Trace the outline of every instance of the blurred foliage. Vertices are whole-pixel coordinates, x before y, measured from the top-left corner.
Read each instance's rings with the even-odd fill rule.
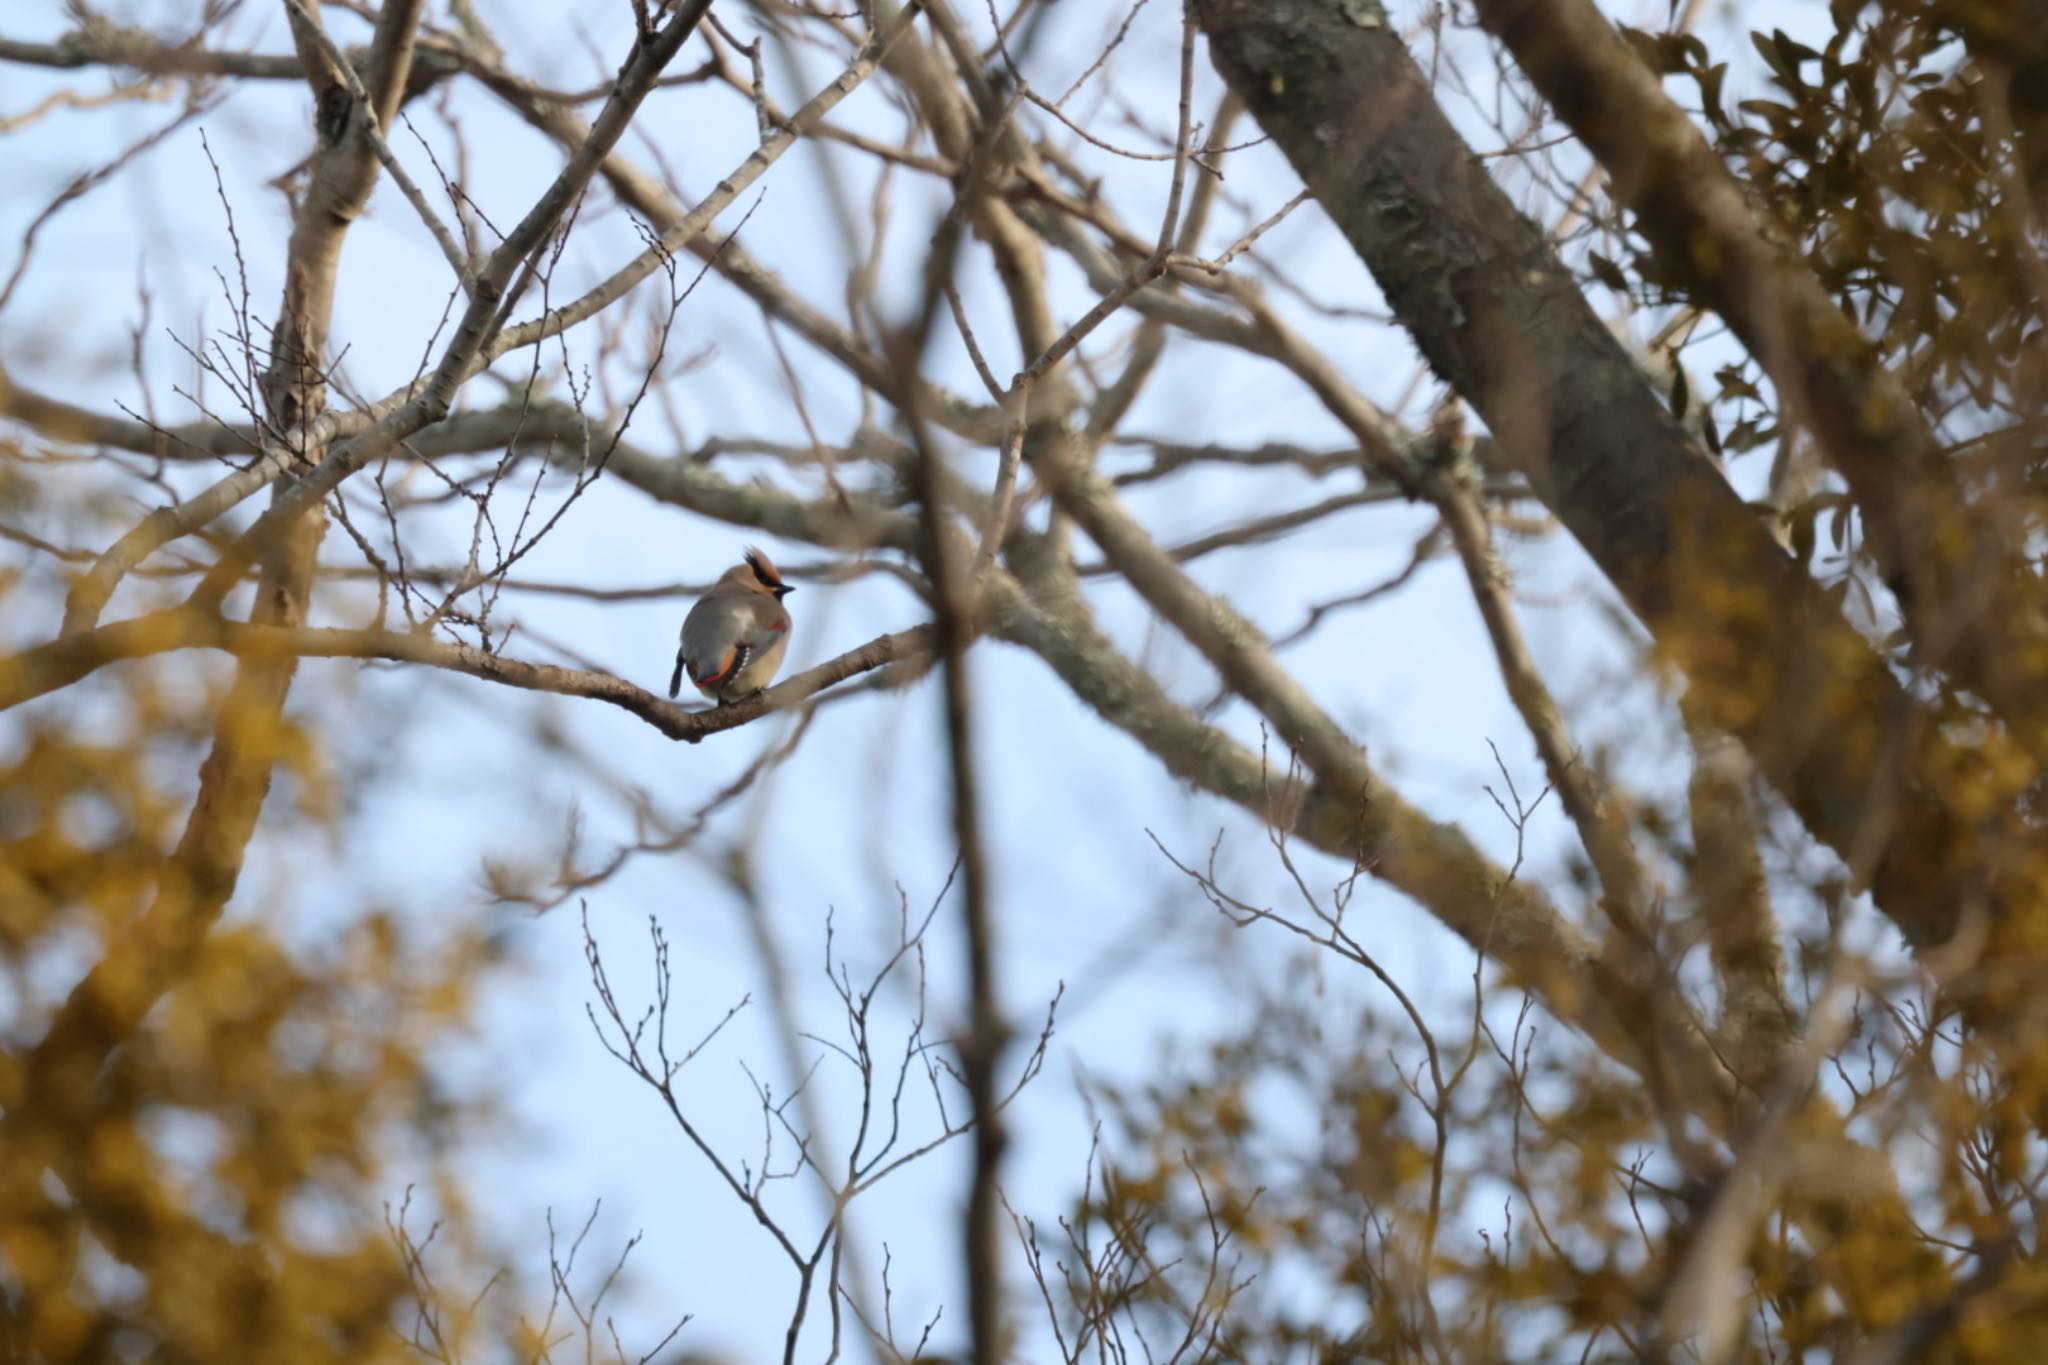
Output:
[[[1836,0],[1827,7],[1832,33],[1818,49],[1774,28],[1750,34],[1751,54],[1716,53],[1696,33],[1628,33],[1641,55],[1701,116],[1709,134],[1765,216],[1766,230],[1795,245],[1844,312],[1858,323],[1949,448],[1956,478],[1980,497],[2010,497],[2015,509],[2042,497],[2048,429],[2039,395],[2048,390],[2048,269],[2040,239],[2042,186],[2028,193],[2028,144],[2011,131],[2015,106],[2040,94],[2013,87],[2008,72],[1971,61],[1959,32],[1944,21],[1958,6],[1921,0],[1875,4]],[[1781,415],[1753,357],[1717,367],[1718,394],[1710,395],[1721,444],[1728,452],[1780,451]],[[1785,510],[1793,544],[1804,559],[1819,551],[1844,571],[1855,509],[1838,488],[1826,485]],[[1686,305],[1648,248],[1636,239],[1625,268],[1597,255],[1590,273],[1648,306]],[[1756,73],[1767,93],[1733,102],[1726,91],[1732,55]]]
[[[1219,1283],[1235,1286],[1226,1325],[1206,1359],[1360,1361],[1698,1359],[1650,1333],[1727,1179],[1688,1173],[1643,1084],[1541,1019],[1512,985],[1489,981],[1463,1018],[1435,1010],[1426,1042],[1382,995],[1347,1019],[1303,983],[1348,970],[1336,952],[1284,975],[1236,1041],[1166,1060],[1143,1087],[1096,1086],[1105,1124],[1100,1176],[1070,1215],[1072,1230],[1123,1239],[1137,1267],[1115,1286],[1155,1334],[1174,1331]],[[1963,486],[2019,516],[2048,490],[2048,176],[2009,120],[2045,98],[1972,59],[1948,3],[1833,0],[1819,47],[1766,27],[1732,53],[1687,30],[1624,31],[1642,59],[1699,118],[1775,237],[1794,245],[1929,417]],[[1880,1336],[1877,1359],[2019,1362],[2048,1358],[2048,1269],[2038,1260],[2048,1157],[2023,1076],[1992,1058],[1961,1009],[1893,945],[1877,955],[1887,966],[1853,993],[1842,1039],[1821,1061],[1820,1090],[1843,1108],[1871,1166],[1839,1163],[1839,1148],[1793,1123],[1774,1147],[1789,1173],[1769,1186],[1732,1283],[1742,1325],[1726,1360],[1836,1359]],[[1790,1000],[1810,1010],[1839,958],[1852,889],[1779,808],[1757,791],[1772,904],[1788,934]],[[1659,952],[1703,999],[1727,988],[1706,967],[1711,885],[1728,870],[1703,857],[1682,797],[1643,797],[1630,813],[1638,844],[1663,860]],[[1694,398],[1680,369],[1672,406],[1706,403],[1716,453],[1791,458],[1797,429],[1753,358],[1728,361],[1725,337],[1708,326],[1681,332],[1672,354],[1709,356],[1716,385]],[[1791,549],[1886,629],[1878,576],[1861,555],[1854,502],[1823,474],[1780,509]],[[1607,213],[1592,234],[1613,252],[1579,248],[1586,278],[1662,317],[1693,302],[1618,213]],[[1438,1153],[1426,1061],[1477,1054],[1455,1088]],[[1083,1320],[1105,1291],[1047,1268],[1050,1296]],[[1914,1226],[1859,1222],[1891,1180],[1906,1192]],[[1941,710],[1961,742],[1984,722],[1971,697],[1945,692]],[[1990,773],[1955,774],[1955,800],[1990,807],[2001,797]],[[1931,1297],[1907,1244],[1934,1251],[1957,1279]],[[1729,94],[1731,68],[1766,90],[1737,103]],[[1916,642],[1899,631],[1888,642],[1905,665]],[[1596,893],[1582,861],[1576,893]]]
[[[438,1054],[471,1028],[476,1000],[500,964],[501,949],[474,931],[415,923],[399,909],[371,908],[331,925],[295,924],[291,878],[282,905],[259,905],[215,928],[148,1015],[139,1033],[109,1055],[56,1060],[48,1070],[81,1079],[78,1094],[23,1091],[31,1057],[81,972],[135,928],[150,903],[190,804],[189,757],[217,721],[218,698],[183,702],[143,668],[124,673],[122,690],[12,717],[0,749],[0,1099],[6,1118],[0,1149],[0,1354],[11,1360],[327,1361],[411,1358],[392,1324],[414,1292],[384,1208],[410,1178],[426,1181],[434,1204],[459,1223],[463,1206],[456,1146],[487,1112],[443,1083]],[[270,839],[286,861],[317,865],[322,802],[299,801],[300,815],[276,811]],[[311,772],[310,740],[289,743],[296,771]]]

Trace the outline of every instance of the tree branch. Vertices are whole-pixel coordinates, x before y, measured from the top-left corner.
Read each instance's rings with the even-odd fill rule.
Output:
[[[110,1053],[130,1038],[163,993],[187,971],[233,893],[270,784],[294,662],[288,658],[241,661],[222,708],[180,842],[159,876],[151,902],[71,991],[20,1068],[23,1086],[52,1100],[35,1111],[11,1106],[0,1120],[0,1139],[12,1143],[78,1131],[95,1101],[97,1078]],[[318,71],[307,25],[318,25],[317,14],[286,7],[315,91],[317,150],[310,185],[294,219],[272,357],[262,388],[273,430],[304,429],[325,401],[322,368],[342,236],[371,192],[377,165],[360,138],[347,135],[361,124],[334,97],[347,94],[333,66]],[[289,508],[276,518],[276,534],[262,542],[264,565],[251,618],[259,627],[290,631],[304,622],[324,518],[319,504]],[[390,30],[416,25],[420,0],[391,0],[380,13],[372,50],[386,54],[387,68],[375,83],[403,86],[410,38]],[[80,631],[48,647],[64,651],[91,637]],[[59,1144],[56,1167],[61,1173],[77,1154]]]
[[[0,712],[61,688],[111,663],[186,649],[216,649],[255,663],[316,657],[376,659],[432,666],[511,687],[607,702],[637,716],[669,738],[692,742],[798,705],[844,679],[891,664],[924,659],[935,650],[930,625],[885,635],[743,700],[708,710],[679,706],[612,674],[528,662],[416,633],[244,623],[181,606],[80,633],[0,660]]]
[[[1631,359],[1584,299],[1536,226],[1516,211],[1452,127],[1397,33],[1346,14],[1377,13],[1377,7],[1272,7],[1253,0],[1196,0],[1218,68],[1283,150],[1366,264],[1431,365],[1479,411],[1510,464],[1522,470],[1687,677],[1703,714],[1738,737],[1813,832],[1867,875],[1876,900],[1916,945],[1946,941],[1965,905],[1982,904],[2002,835],[1967,823],[1931,788],[1897,781],[1897,772],[1957,772],[1960,760],[1930,728],[1902,724],[1917,712],[1886,666],[1768,533],[1642,382]],[[1917,750],[1900,755],[1899,734],[1913,734]]]
[[[1510,50],[1519,66],[1601,164],[1663,267],[1696,299],[1719,314],[1769,373],[1783,403],[1809,426],[1864,511],[1869,546],[1919,639],[1923,663],[1952,670],[1998,709],[2040,763],[2048,762],[2048,619],[2025,528],[2010,516],[2013,501],[1972,502],[1913,399],[1795,251],[1766,237],[1743,190],[1714,149],[1590,0],[1477,0],[1480,20]]]

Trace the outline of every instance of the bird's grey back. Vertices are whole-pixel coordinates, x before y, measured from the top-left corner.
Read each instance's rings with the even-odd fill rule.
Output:
[[[682,653],[697,667],[716,667],[724,650],[768,627],[783,614],[781,606],[767,595],[721,584],[698,601],[685,618],[681,634]],[[727,633],[732,622],[742,623],[740,631]]]

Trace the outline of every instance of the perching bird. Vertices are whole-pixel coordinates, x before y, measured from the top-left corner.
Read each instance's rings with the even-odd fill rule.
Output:
[[[781,600],[794,589],[784,584],[772,563],[758,550],[748,549],[743,562],[727,570],[689,612],[682,627],[679,650],[668,696],[676,697],[685,671],[699,691],[722,706],[763,689],[773,678],[786,652],[792,620]]]

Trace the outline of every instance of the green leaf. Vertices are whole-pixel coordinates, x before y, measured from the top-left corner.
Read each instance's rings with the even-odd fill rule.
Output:
[[[1640,29],[1624,25],[1619,27],[1620,34],[1627,42],[1639,60],[1652,72],[1659,75],[1665,74],[1657,37]]]
[[[1799,68],[1804,62],[1811,61],[1818,63],[1822,60],[1822,53],[1793,39],[1782,30],[1773,30],[1772,42],[1785,65],[1793,72],[1796,80]]]
[[[1724,123],[1726,117],[1721,104],[1722,90],[1728,68],[1727,63],[1721,62],[1698,72],[1698,78],[1704,116],[1716,124]]]
[[[1727,365],[1716,371],[1715,377],[1720,385],[1719,399],[1723,401],[1734,399],[1745,399],[1761,402],[1761,394],[1755,383],[1746,377],[1738,365]]]
[[[1588,257],[1592,274],[1597,281],[1618,293],[1627,293],[1629,288],[1628,280],[1620,268],[1615,262],[1598,252],[1588,250]]]
[[[1795,68],[1788,68],[1782,55],[1770,38],[1760,32],[1751,32],[1750,38],[1754,48],[1781,85],[1796,90],[1801,84]]]
[[[1810,563],[1815,547],[1815,529],[1816,509],[1809,503],[1794,510],[1790,515],[1788,528],[1791,547],[1796,561],[1803,565]]]

